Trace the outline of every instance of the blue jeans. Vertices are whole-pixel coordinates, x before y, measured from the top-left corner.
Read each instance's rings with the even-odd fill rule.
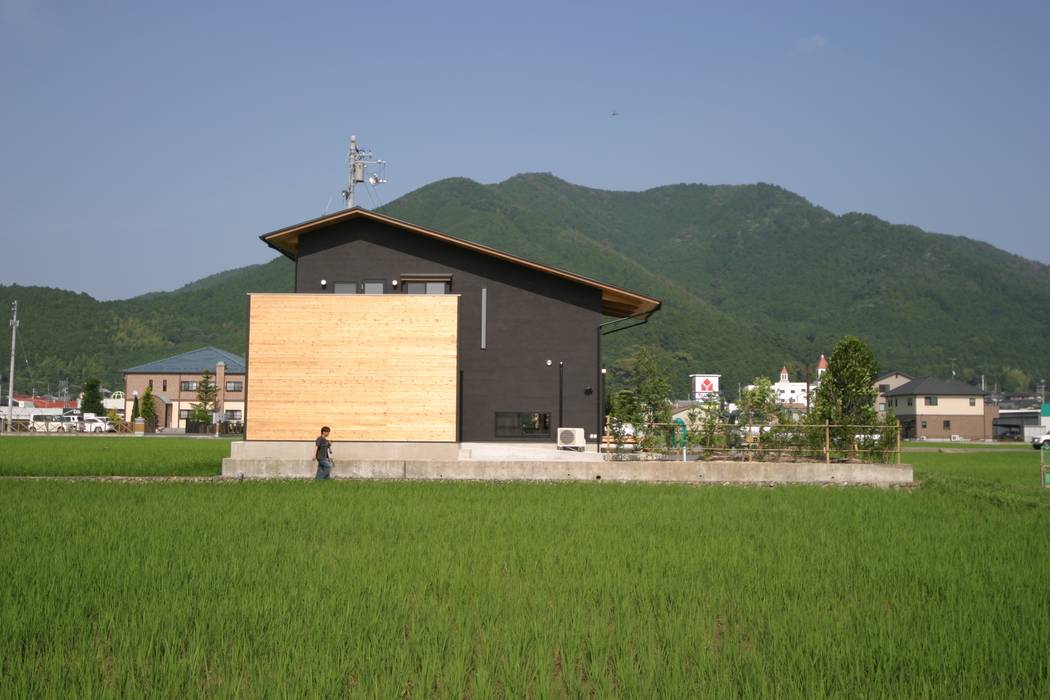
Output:
[[[333,465],[330,460],[318,460],[318,466],[315,480],[322,480],[329,479]]]

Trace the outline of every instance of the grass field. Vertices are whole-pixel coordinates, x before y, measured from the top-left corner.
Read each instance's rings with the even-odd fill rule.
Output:
[[[223,438],[142,437],[107,435],[18,435],[0,437],[0,476],[93,476],[108,475],[135,476],[199,476],[218,475],[221,470],[221,460],[230,455],[230,440]]]
[[[180,695],[430,697],[688,697],[693,696],[1046,697],[1050,691],[1050,494],[1038,489],[1038,453],[909,455],[924,486],[909,490],[803,487],[754,488],[592,484],[341,482],[102,483],[1,481],[0,486],[0,630],[0,687],[6,696]]]

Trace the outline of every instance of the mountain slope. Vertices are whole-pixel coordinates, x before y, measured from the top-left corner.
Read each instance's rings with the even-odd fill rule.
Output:
[[[614,367],[637,343],[659,345],[680,394],[690,372],[719,371],[727,388],[786,364],[795,371],[828,351],[842,334],[855,333],[870,342],[883,367],[948,376],[953,367],[969,378],[985,373],[991,384],[1015,367],[1038,379],[1050,374],[1050,314],[1050,268],[973,240],[928,233],[859,213],[837,216],[780,187],[764,184],[739,186],[673,185],[640,192],[611,192],[573,185],[548,174],[525,174],[489,186],[458,177],[430,184],[387,205],[382,212],[663,299],[666,305],[648,324],[607,337],[607,364]],[[173,291],[102,303],[82,294],[36,287],[0,286],[0,309],[17,297],[23,311],[17,377],[20,388],[42,390],[64,378],[76,384],[95,374],[116,383],[121,368],[210,343],[242,354],[246,341],[245,292],[292,290],[292,262],[282,259],[212,275]],[[245,246],[261,246],[253,237]]]

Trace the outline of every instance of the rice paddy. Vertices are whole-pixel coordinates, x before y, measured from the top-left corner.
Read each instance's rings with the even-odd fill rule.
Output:
[[[145,696],[577,697],[1048,696],[1050,690],[1050,492],[1038,488],[1038,453],[909,453],[923,486],[905,490],[805,487],[754,488],[603,484],[337,482],[147,483],[0,481],[0,687],[7,696]],[[169,440],[126,439],[146,450]]]

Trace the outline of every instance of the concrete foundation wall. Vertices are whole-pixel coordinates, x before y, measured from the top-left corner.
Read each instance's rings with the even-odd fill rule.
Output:
[[[414,480],[468,480],[607,481],[745,483],[837,483],[889,485],[910,483],[914,480],[912,465],[737,462],[703,462],[637,461],[626,462],[510,461],[341,459],[336,458],[332,476],[341,478],[407,479]],[[313,477],[317,464],[309,459],[270,458],[228,458],[223,461],[223,475],[229,477],[264,478],[296,478]]]

